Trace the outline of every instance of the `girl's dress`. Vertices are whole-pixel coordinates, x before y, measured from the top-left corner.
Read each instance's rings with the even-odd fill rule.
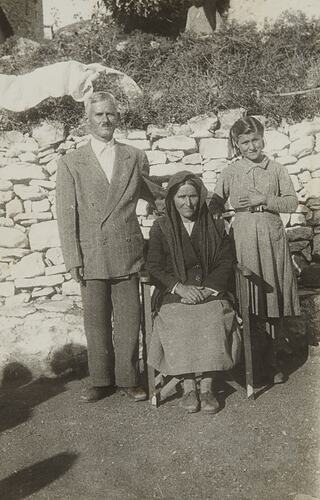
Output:
[[[215,209],[230,197],[230,202],[236,213],[232,224],[238,262],[251,270],[255,274],[254,279],[263,286],[265,297],[264,311],[258,310],[259,315],[274,318],[296,315],[300,313],[296,282],[289,248],[283,224],[279,214],[295,212],[298,204],[298,200],[290,177],[285,167],[265,157],[260,163],[255,163],[247,159],[239,159],[223,170],[217,183],[211,204],[211,208]],[[247,196],[250,189],[255,189],[266,195],[267,201],[263,207],[259,207],[253,211],[249,209],[242,209],[239,200],[242,196]],[[263,307],[260,301],[259,308]]]

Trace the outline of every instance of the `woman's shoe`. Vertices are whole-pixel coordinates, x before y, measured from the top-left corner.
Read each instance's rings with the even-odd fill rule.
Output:
[[[197,393],[195,390],[191,390],[193,391],[188,392],[183,395],[181,400],[180,402],[180,406],[189,413],[194,413],[199,411],[200,409],[200,405]]]
[[[214,414],[218,412],[220,408],[219,402],[218,401],[212,392],[206,392],[204,393],[200,393],[201,408],[201,412],[202,411],[209,414]]]

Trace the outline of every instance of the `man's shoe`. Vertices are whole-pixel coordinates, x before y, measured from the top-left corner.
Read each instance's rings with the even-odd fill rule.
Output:
[[[209,414],[214,414],[218,412],[220,408],[219,402],[218,401],[215,397],[212,392],[207,392],[203,393],[200,393],[201,406],[201,410]]]
[[[180,406],[189,413],[194,413],[199,411],[200,407],[198,396],[196,391],[193,390],[189,392],[184,394],[180,402]]]
[[[114,392],[114,387],[110,386],[103,386],[101,387],[95,386],[88,388],[85,393],[80,397],[80,401],[86,403],[93,403],[98,401],[110,395]]]
[[[144,401],[147,399],[147,395],[145,390],[141,387],[128,387],[126,388],[121,388],[121,392],[122,391],[136,402],[143,401]]]

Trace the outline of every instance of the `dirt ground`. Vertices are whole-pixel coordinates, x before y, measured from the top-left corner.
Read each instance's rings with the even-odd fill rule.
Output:
[[[147,402],[135,403],[119,393],[92,405],[78,402],[79,395],[88,380],[48,379],[4,385],[0,401],[0,461],[0,500],[36,499],[83,500],[161,499],[268,500],[293,500],[301,494],[320,498],[320,432],[318,379],[320,374],[320,347],[310,347],[308,360],[293,370],[286,384],[274,387],[259,395],[255,402],[247,402],[243,389],[230,382],[221,383],[219,395],[223,410],[213,417],[200,413],[186,416],[178,405],[179,399],[173,394],[166,403],[155,409]]]

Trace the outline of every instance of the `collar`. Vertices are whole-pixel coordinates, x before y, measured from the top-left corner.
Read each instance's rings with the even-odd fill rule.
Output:
[[[245,173],[249,173],[252,169],[257,168],[266,169],[269,163],[269,158],[266,156],[265,155],[261,161],[262,162],[257,163],[245,158],[241,159],[244,161],[244,167]]]
[[[93,136],[91,136],[91,144],[92,148],[96,154],[100,155],[105,149],[109,149],[113,147],[114,147],[115,143],[114,138],[110,139],[112,140],[108,142],[103,141],[98,139]]]

